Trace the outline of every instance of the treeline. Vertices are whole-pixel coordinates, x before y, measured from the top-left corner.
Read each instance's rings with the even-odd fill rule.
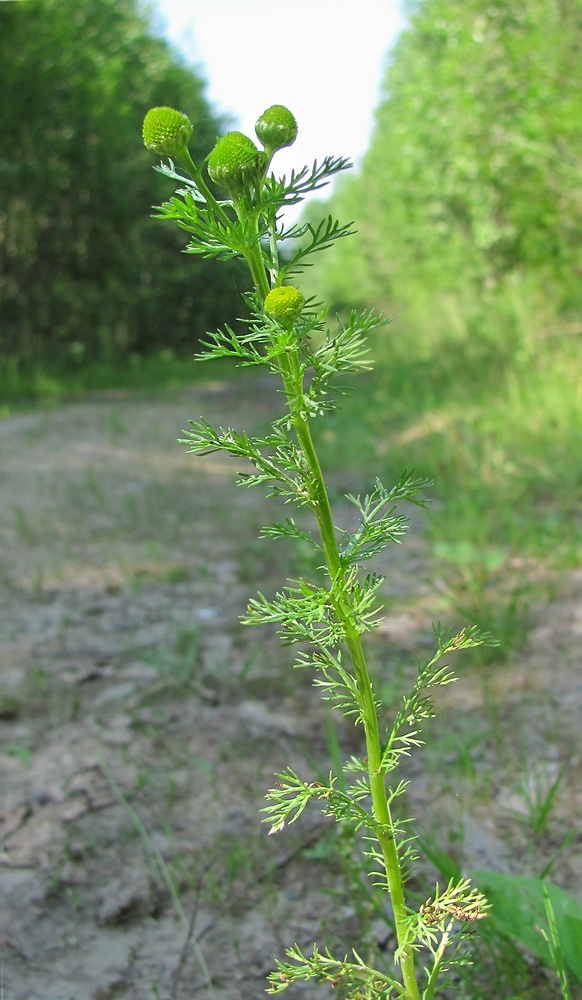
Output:
[[[372,143],[358,175],[350,177],[337,193],[332,210],[343,219],[357,219],[358,238],[346,241],[324,260],[320,276],[336,305],[352,302],[355,296],[391,309],[396,302],[409,317],[435,310],[435,295],[462,303],[466,309],[516,292],[564,315],[581,304],[582,252],[580,239],[582,207],[582,8],[579,0],[421,0],[410,5],[410,23],[390,55]]]
[[[192,155],[205,156],[223,127],[204,99],[204,83],[155,32],[137,0],[25,0],[0,5],[0,360],[5,370],[32,363],[80,363],[94,359],[115,361],[163,346],[189,350],[206,330],[236,314],[237,298],[234,275],[201,259],[179,253],[187,241],[171,226],[152,219],[152,208],[172,192],[173,184],[153,171],[154,159],[140,141],[143,116],[152,105],[172,105],[186,112],[195,125]]]
[[[580,0],[420,0],[411,6],[409,24],[390,55],[372,143],[360,169],[347,177],[326,208],[344,222],[355,219],[356,237],[340,241],[306,276],[314,293],[328,298],[340,314],[354,305],[379,308],[394,320],[371,344],[375,362],[363,404],[356,395],[328,432],[333,461],[366,463],[387,480],[406,466],[433,481],[442,506],[430,521],[443,559],[458,560],[463,581],[473,579],[484,605],[495,558],[509,580],[513,571],[503,563],[504,553],[534,551],[579,561],[582,544],[582,394],[579,387],[582,356],[582,57],[582,8]],[[512,598],[506,608],[509,622],[516,609]]]

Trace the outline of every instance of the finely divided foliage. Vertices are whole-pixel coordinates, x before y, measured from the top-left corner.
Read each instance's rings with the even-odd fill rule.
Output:
[[[160,217],[173,220],[190,235],[187,252],[220,259],[241,258],[250,268],[255,290],[244,297],[249,314],[240,333],[228,327],[210,336],[199,359],[234,357],[240,365],[263,365],[282,381],[286,408],[269,433],[257,438],[232,428],[214,428],[205,420],[192,422],[182,441],[197,455],[220,451],[249,460],[255,471],[239,476],[243,486],[265,485],[269,493],[312,512],[317,530],[314,536],[289,517],[264,529],[264,537],[298,539],[313,546],[325,572],[320,580],[292,579],[272,600],[260,594],[249,602],[245,623],[277,625],[283,643],[301,643],[296,666],[312,668],[321,695],[364,730],[365,757],[352,757],[338,773],[330,773],[327,781],[306,781],[290,768],[277,775],[264,812],[272,834],[297,820],[312,800],[342,825],[365,832],[363,841],[372,880],[389,895],[397,943],[393,956],[379,968],[372,967],[353,946],[351,955],[338,958],[316,944],[309,955],[294,945],[269,978],[269,993],[279,993],[294,981],[315,979],[339,988],[346,998],[401,997],[410,1000],[431,1000],[452,962],[463,958],[457,947],[465,927],[486,916],[487,902],[465,878],[454,881],[415,911],[405,899],[404,884],[416,854],[408,821],[393,819],[392,806],[406,789],[406,780],[387,781],[402,759],[422,743],[421,723],[433,714],[430,690],[455,679],[445,661],[450,653],[488,641],[473,627],[454,635],[436,627],[436,654],[418,669],[417,679],[391,724],[382,723],[383,707],[372,686],[361,638],[382,620],[378,593],[383,577],[361,571],[361,564],[403,536],[407,521],[398,508],[403,501],[423,505],[421,490],[427,485],[407,472],[391,489],[377,481],[368,495],[347,497],[360,517],[354,532],[336,527],[311,431],[311,422],[333,409],[345,388],[344,377],[370,367],[365,336],[386,321],[370,312],[352,313],[347,323],[330,329],[324,307],[285,282],[309,266],[312,255],[330,247],[352,231],[329,217],[320,223],[284,227],[280,211],[318,189],[349,165],[345,159],[327,158],[279,180],[269,170],[276,150],[293,142],[297,131],[294,118],[287,109],[275,104],[258,119],[257,136],[264,146],[262,151],[238,132],[222,137],[207,158],[210,183],[187,151],[183,115],[176,115],[176,137],[163,136],[181,170],[171,160],[158,168],[179,183],[176,195],[158,209]],[[159,136],[154,108],[144,122],[144,143],[155,152]],[[164,130],[172,118],[161,108]]]

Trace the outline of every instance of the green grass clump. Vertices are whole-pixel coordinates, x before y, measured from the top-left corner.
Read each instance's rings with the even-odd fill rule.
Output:
[[[435,302],[431,316],[403,314],[374,342],[375,370],[368,378],[368,388],[334,416],[332,429],[325,434],[328,458],[357,467],[372,467],[379,473],[411,462],[418,474],[435,480],[435,515],[428,520],[429,537],[440,544],[440,554],[462,541],[482,550],[492,549],[576,562],[581,551],[582,467],[582,397],[579,379],[582,329],[566,317],[545,318],[525,296],[504,294],[478,308],[455,301]],[[440,317],[440,329],[435,327],[435,317]]]
[[[14,359],[0,363],[0,382],[2,389],[0,400],[0,418],[8,416],[12,412],[33,406],[52,406],[87,393],[120,390],[151,393],[175,392],[202,378],[206,380],[213,375],[213,371],[195,364],[193,360],[194,344],[191,352],[181,355],[168,347],[145,355],[134,353],[126,360],[105,362],[96,361],[75,365],[45,359],[34,365],[20,364]],[[223,363],[220,367],[220,378],[229,374],[228,366]]]

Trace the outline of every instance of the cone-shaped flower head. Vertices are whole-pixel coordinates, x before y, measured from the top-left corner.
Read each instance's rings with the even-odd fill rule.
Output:
[[[216,145],[208,157],[208,171],[211,178],[214,182],[223,186],[234,198],[242,194],[253,181],[259,181],[264,161],[264,156],[249,137],[238,131],[232,131],[217,140]]]
[[[266,296],[264,304],[265,312],[283,328],[290,329],[299,316],[305,304],[305,299],[301,292],[294,286],[280,286],[271,290]]]
[[[257,136],[271,156],[277,150],[290,145],[295,141],[298,131],[297,123],[292,113],[285,107],[281,105],[273,105],[263,112],[257,121],[255,127]]]
[[[160,155],[180,158],[185,151],[192,134],[193,128],[188,118],[183,114],[169,107],[158,107],[150,110],[145,116],[142,133],[145,146],[152,151]]]

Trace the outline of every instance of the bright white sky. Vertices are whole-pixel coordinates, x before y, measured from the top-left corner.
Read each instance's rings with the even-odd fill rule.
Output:
[[[293,147],[278,153],[273,166],[280,175],[329,154],[346,156],[356,163],[368,147],[387,53],[405,23],[400,0],[152,0],[157,25],[184,54],[190,64],[200,69],[208,84],[207,95],[214,108],[231,116],[231,125],[254,138],[254,124],[260,113],[274,103],[287,105],[298,120],[299,136]]]

